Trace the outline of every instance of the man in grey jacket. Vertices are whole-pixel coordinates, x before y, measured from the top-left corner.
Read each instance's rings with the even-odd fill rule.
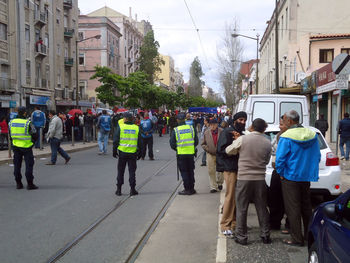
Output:
[[[50,110],[48,115],[50,119],[49,128],[47,135],[47,139],[50,143],[51,151],[51,162],[47,163],[47,165],[55,165],[57,160],[57,151],[65,160],[65,164],[67,164],[71,158],[60,146],[61,140],[63,136],[62,120],[57,116],[55,111],[51,110]]]
[[[247,216],[249,201],[252,199],[255,205],[259,221],[261,231],[260,236],[264,244],[271,244],[269,224],[269,216],[267,208],[267,189],[265,181],[265,176],[266,166],[270,160],[271,152],[271,143],[264,135],[267,125],[263,119],[258,118],[254,120],[250,129],[251,133],[241,136],[237,133],[234,134],[235,139],[232,144],[227,147],[225,151],[229,155],[239,154],[237,182],[235,200],[236,198],[236,219],[235,242],[243,245],[247,245]]]

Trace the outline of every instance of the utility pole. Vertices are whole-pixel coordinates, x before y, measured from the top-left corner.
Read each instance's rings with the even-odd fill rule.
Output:
[[[278,93],[280,92],[279,87],[279,60],[278,41],[278,0],[275,0],[275,93],[279,94]]]

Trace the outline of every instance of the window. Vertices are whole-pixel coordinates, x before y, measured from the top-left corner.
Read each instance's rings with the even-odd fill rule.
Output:
[[[29,8],[29,0],[25,0],[24,3],[25,3],[25,7],[28,8]]]
[[[322,63],[329,63],[333,61],[334,55],[334,49],[321,49],[320,52],[319,62]]]
[[[41,37],[40,34],[40,30],[39,29],[35,29],[35,40],[36,42],[39,41],[40,37]]]
[[[61,51],[60,50],[60,44],[57,44],[57,55],[60,55]]]
[[[280,107],[280,112],[281,116],[285,114],[287,112],[291,110],[295,110],[299,114],[300,118],[299,123],[302,124],[303,122],[303,116],[302,107],[301,103],[297,102],[281,102]]]
[[[78,40],[83,40],[84,38],[84,32],[78,32]]]
[[[59,24],[60,24],[60,22],[61,12],[58,10],[56,10],[56,23]]]
[[[25,25],[25,40],[28,42],[30,42],[30,25]]]
[[[85,53],[80,53],[79,56],[79,65],[81,66],[85,66]]]
[[[7,25],[2,23],[0,23],[0,40],[5,40],[6,42],[7,38]]]
[[[254,102],[252,120],[259,118],[263,119],[268,123],[274,123],[275,117],[275,103],[273,102],[269,102],[265,101],[267,102]]]
[[[45,44],[48,49],[49,47],[49,36],[46,32],[45,34],[44,43]]]
[[[350,55],[350,48],[342,48],[341,51],[341,53],[346,53]]]
[[[31,77],[31,64],[29,60],[26,60],[26,77],[29,78]]]

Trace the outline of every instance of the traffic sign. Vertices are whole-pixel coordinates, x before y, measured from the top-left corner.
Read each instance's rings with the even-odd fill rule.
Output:
[[[349,55],[346,53],[342,53],[335,57],[332,63],[332,68],[333,72],[337,75],[344,74],[346,75],[350,74],[350,55]]]
[[[336,75],[336,88],[338,89],[342,89],[346,90],[348,89],[349,81],[349,75],[346,75],[342,74],[340,75]]]

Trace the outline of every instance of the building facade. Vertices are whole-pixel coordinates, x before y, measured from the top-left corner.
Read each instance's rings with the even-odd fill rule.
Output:
[[[175,69],[174,60],[171,56],[161,55],[160,53],[160,55],[162,59],[165,63],[164,64],[160,66],[161,70],[157,75],[159,82],[166,86],[169,91],[176,91],[175,82]]]
[[[122,68],[121,66],[120,43],[121,34],[118,26],[106,17],[96,17],[80,15],[79,19],[79,79],[80,93],[82,94],[82,98],[91,102],[97,102],[95,88],[100,86],[100,82],[96,79],[91,80],[90,78],[95,74],[95,65],[104,66],[110,68],[112,72],[121,75]]]
[[[120,62],[120,75],[125,77],[129,75],[129,74],[138,70],[138,65],[137,60],[140,54],[140,48],[142,44],[144,36],[138,29],[137,15],[134,20],[131,16],[131,9],[128,17],[108,7],[104,7],[86,15],[93,17],[106,17],[118,26],[122,35],[120,39],[120,44],[119,48],[121,57]],[[144,27],[147,29],[147,26]]]
[[[307,1],[287,0],[279,0],[277,9],[278,37],[278,47],[279,87],[281,92],[298,92],[300,89],[300,80],[327,62],[317,62],[319,56],[310,51],[312,50],[317,53],[322,51],[315,49],[315,43],[311,37],[316,35],[337,34],[349,33],[350,17],[346,8],[348,1],[342,0],[332,2],[331,9],[329,0],[311,0]],[[275,42],[275,32],[276,12],[274,11],[260,43],[259,83],[259,93],[273,93],[275,90],[275,51],[276,47]],[[327,58],[328,54],[322,54]]]

